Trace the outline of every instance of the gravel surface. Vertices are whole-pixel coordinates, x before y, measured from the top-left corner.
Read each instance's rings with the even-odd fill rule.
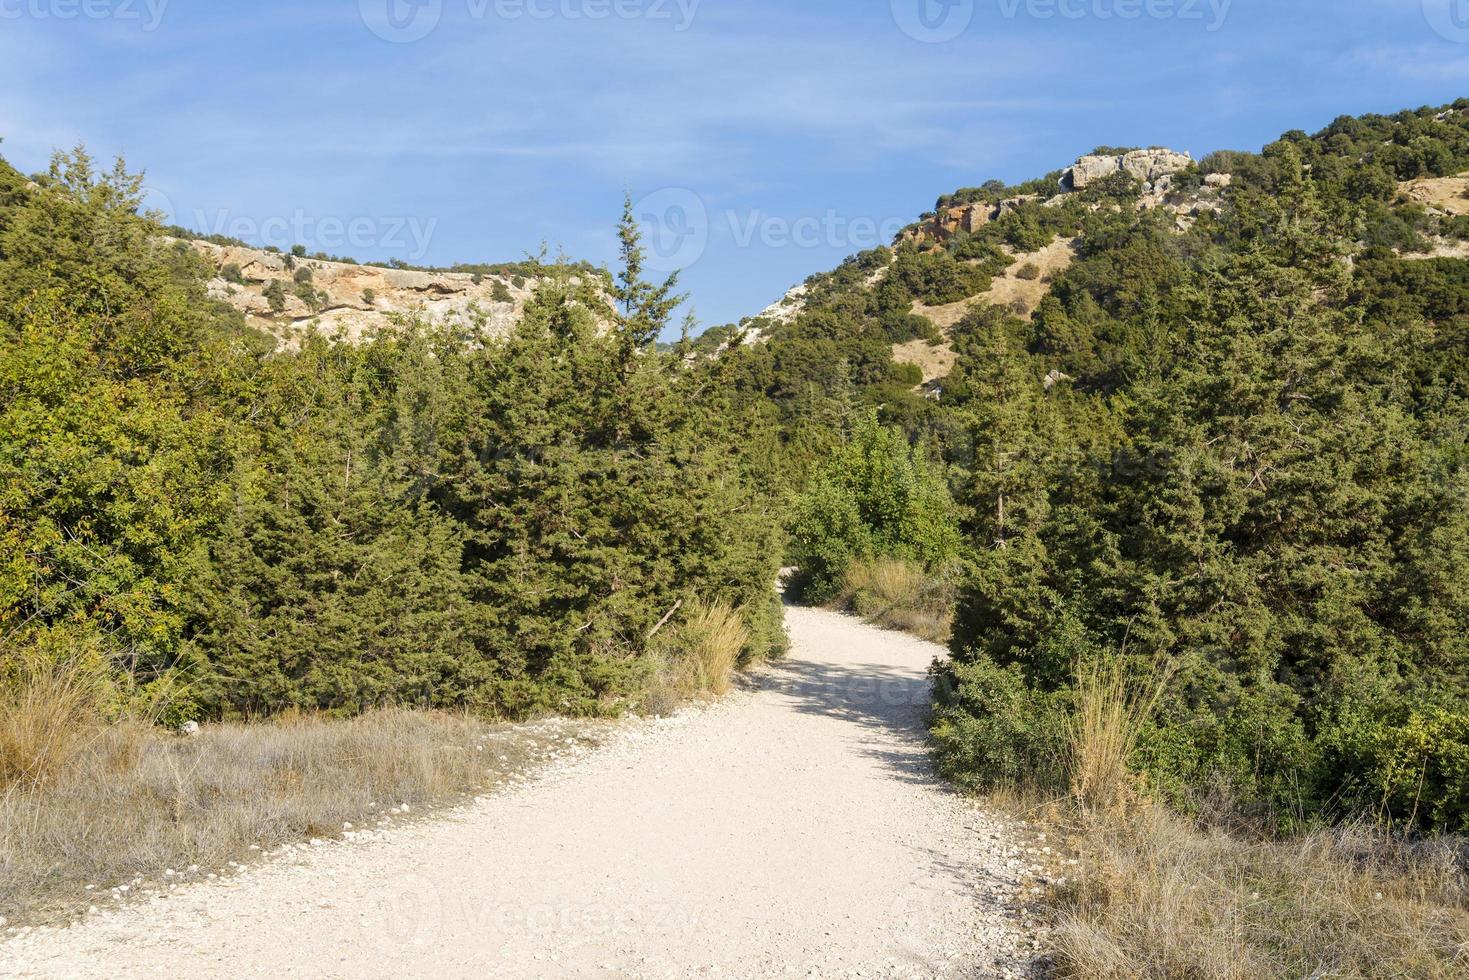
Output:
[[[933,773],[924,744],[928,665],[941,648],[826,612],[790,609],[792,656],[727,700],[668,719],[627,723],[599,749],[569,743],[560,760],[532,781],[416,824],[392,826],[285,850],[267,862],[126,907],[97,912],[69,928],[24,931],[0,944],[0,976],[79,977],[763,977],[768,976],[871,977],[1026,976],[1038,939],[1024,927],[1017,897],[1035,868],[1008,823],[949,790]]]

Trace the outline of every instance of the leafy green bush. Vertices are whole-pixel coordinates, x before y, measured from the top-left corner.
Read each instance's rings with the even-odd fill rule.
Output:
[[[929,305],[941,305],[956,302],[977,294],[988,287],[991,276],[981,268],[963,263],[948,252],[940,249],[924,252],[911,248],[900,249],[889,275],[889,281],[905,290],[907,294]]]
[[[958,552],[958,533],[954,510],[945,486],[921,450],[910,445],[900,431],[882,426],[871,414],[861,421],[849,442],[836,451],[798,502],[792,528],[792,558],[800,570],[795,589],[809,602],[823,603],[837,594],[850,564],[858,558],[884,557],[907,558],[931,568],[952,560]]]
[[[1461,355],[1469,313],[1469,262],[1401,258],[1388,247],[1416,246],[1422,212],[1388,204],[1397,180],[1469,165],[1469,118],[1428,111],[1339,122],[1315,138],[1294,133],[1257,155],[1233,154],[1217,163],[1236,176],[1222,212],[1181,233],[1155,211],[1103,208],[1035,220],[1081,222],[1078,259],[1057,278],[1032,325],[985,310],[953,328],[959,362],[945,389],[950,451],[967,469],[962,499],[970,569],[960,585],[947,697],[937,718],[947,767],[977,786],[1010,777],[1016,755],[992,759],[963,735],[1011,746],[1032,699],[1070,711],[1078,667],[1092,651],[1118,651],[1133,678],[1166,661],[1170,680],[1126,761],[1155,793],[1188,809],[1225,798],[1283,828],[1363,813],[1438,830],[1465,830],[1464,719],[1469,716],[1469,511],[1464,510],[1463,435],[1469,426],[1469,362]]]
[[[286,306],[286,300],[284,286],[280,280],[272,280],[263,289],[262,294],[267,301],[269,307],[272,312],[278,314],[284,311]]]
[[[1031,687],[1017,666],[1003,667],[983,656],[968,661],[949,663],[937,670],[935,681],[935,715],[931,730],[943,774],[965,788],[981,791],[1022,784],[1056,791],[1065,786],[1066,715],[1062,702]]]
[[[473,322],[431,327],[414,323],[351,344],[308,334],[286,350],[259,342],[236,315],[207,300],[204,283],[214,274],[190,248],[159,244],[156,226],[136,214],[140,182],[120,169],[99,176],[84,155],[59,158],[37,191],[0,164],[0,630],[14,648],[86,646],[129,699],[188,685],[164,717],[254,717],[292,709],[348,715],[386,703],[472,709],[495,715],[614,713],[635,702],[649,675],[649,638],[668,611],[698,600],[741,612],[737,636],[747,660],[779,653],[784,643],[774,586],[784,542],[767,468],[774,436],[757,404],[739,398],[718,364],[690,364],[640,339],[667,326],[646,302],[629,319],[613,315],[599,291],[607,281],[572,267],[538,266],[542,287],[509,337],[485,336]],[[627,295],[666,301],[670,290],[640,283],[630,260]],[[296,291],[314,309],[324,298],[301,266]],[[264,290],[273,310],[284,311],[286,283],[274,279]]]
[[[1469,710],[1433,709],[1413,713],[1404,724],[1383,727],[1374,733],[1370,747],[1373,787],[1381,792],[1381,801],[1398,819],[1410,825],[1449,829],[1469,827]]]

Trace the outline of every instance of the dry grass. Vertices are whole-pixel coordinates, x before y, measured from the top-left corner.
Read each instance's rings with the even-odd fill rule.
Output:
[[[1077,669],[1077,707],[1069,726],[1069,775],[1073,798],[1082,809],[1107,811],[1128,805],[1134,798],[1134,778],[1128,767],[1144,728],[1166,687],[1168,677],[1160,668],[1141,681],[1129,676],[1123,658],[1112,656],[1092,660]]]
[[[952,584],[946,578],[928,573],[918,564],[894,559],[876,559],[854,563],[847,572],[841,592],[834,605],[848,610],[882,627],[911,633],[927,640],[941,643],[947,641],[952,627],[955,592]]]
[[[1241,820],[1226,828],[1227,806],[1211,806],[1208,823],[1188,819],[1144,798],[1126,764],[1168,678],[1163,668],[1143,679],[1130,679],[1115,656],[1080,669],[1069,757],[1071,799],[1049,804],[1047,824],[1060,828],[1083,861],[1080,870],[1059,867],[1048,901],[1055,975],[1066,978],[1187,978],[1191,980],[1250,980],[1286,977],[1464,977],[1469,969],[1469,841],[1414,842],[1365,825],[1353,825],[1280,839]]]
[[[208,726],[196,737],[173,736],[136,721],[106,725],[75,715],[64,716],[85,736],[43,737],[33,744],[66,744],[65,752],[46,754],[47,780],[15,782],[0,800],[0,912],[15,922],[56,922],[105,899],[112,887],[128,883],[131,894],[189,879],[186,874],[161,878],[165,871],[199,866],[201,877],[285,843],[341,835],[347,822],[372,825],[396,806],[449,802],[493,787],[544,762],[570,742],[595,739],[600,727],[554,721],[524,726],[494,726],[466,716],[393,709],[376,712],[351,721],[298,717],[263,723]],[[27,697],[43,697],[54,682],[44,678]]]
[[[645,698],[645,708],[659,714],[666,713],[682,702],[709,696],[719,697],[729,693],[743,651],[750,638],[742,612],[723,602],[696,601],[689,605],[679,626],[660,639],[657,649],[660,664],[658,675]]]
[[[920,338],[904,343],[894,345],[892,349],[894,362],[900,364],[913,364],[921,370],[923,375],[923,384],[948,377],[952,372],[957,363],[958,357],[957,353],[948,341],[936,344],[924,339]]]
[[[1200,980],[1247,980],[1282,977],[1463,977],[1469,974],[1469,889],[1466,885],[1466,844],[1462,841],[1412,843],[1362,825],[1278,840],[1203,826],[1150,804],[1125,813],[1070,810],[1069,831],[1086,864],[1068,883],[1054,889],[1050,901],[1056,927],[1052,935],[1057,975],[1067,978],[1196,978]]]
[[[38,788],[56,775],[95,733],[105,687],[99,675],[81,659],[53,660],[37,655],[10,658],[0,670],[0,791]]]

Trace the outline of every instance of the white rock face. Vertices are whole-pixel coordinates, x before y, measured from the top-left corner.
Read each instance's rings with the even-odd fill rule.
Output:
[[[1189,154],[1162,148],[1136,150],[1120,155],[1090,155],[1081,157],[1063,176],[1063,185],[1079,191],[1120,171],[1125,171],[1150,188],[1163,178],[1184,171],[1195,162]]]
[[[393,323],[395,316],[417,317],[434,324],[483,317],[485,329],[493,336],[509,333],[539,283],[534,279],[524,280],[518,287],[511,277],[483,276],[478,283],[471,274],[426,272],[303,258],[294,259],[294,269],[288,269],[285,255],[257,249],[195,241],[187,242],[218,271],[208,285],[209,295],[241,311],[249,324],[279,338],[288,347],[302,331],[313,325],[325,335],[342,334],[355,341]],[[315,312],[296,294],[295,274],[303,267],[311,270],[310,283],[323,297]],[[285,297],[284,310],[274,312],[263,292],[274,282],[279,282]]]

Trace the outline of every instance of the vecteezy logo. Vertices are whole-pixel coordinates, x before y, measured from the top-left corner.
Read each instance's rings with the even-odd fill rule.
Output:
[[[643,197],[634,206],[634,215],[642,232],[646,255],[645,266],[652,271],[669,273],[688,268],[701,258],[708,244],[710,226],[707,208],[703,200],[692,191],[684,188],[666,188]]]
[[[358,925],[364,937],[379,955],[392,959],[421,955],[423,951],[434,947],[443,928],[445,912],[443,897],[436,883],[423,875],[409,874],[386,882],[363,898],[363,906],[358,909]]]
[[[926,43],[943,43],[957,38],[967,29],[973,18],[975,10],[974,0],[891,0],[891,7],[894,20],[901,30],[916,40]]]
[[[167,194],[155,187],[145,186],[140,189],[138,211],[140,215],[151,216],[164,226],[179,225],[179,217],[171,199]]]
[[[393,43],[410,43],[424,38],[436,28],[442,15],[443,0],[359,0],[359,10],[362,21],[376,36]]]
[[[1422,0],[1422,7],[1426,20],[1436,33],[1448,40],[1458,43],[1469,43],[1469,0]]]

